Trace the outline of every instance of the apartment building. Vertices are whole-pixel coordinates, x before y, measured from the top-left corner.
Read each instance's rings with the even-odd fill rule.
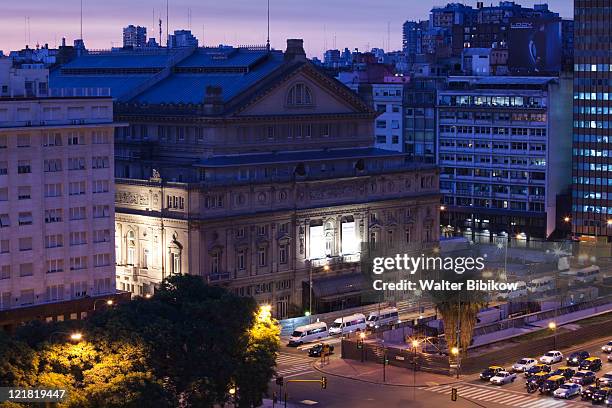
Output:
[[[84,318],[91,309],[103,306],[96,301],[116,298],[114,260],[114,220],[113,137],[114,129],[112,100],[108,97],[49,97],[39,97],[0,98],[0,325],[9,327],[22,321],[38,318],[49,320]]]
[[[444,197],[441,216],[441,222],[447,234],[461,234],[477,241],[491,242],[498,238],[515,240],[521,246],[533,239],[547,239],[557,229],[565,216],[557,205],[558,197],[568,191],[570,183],[571,163],[571,80],[564,78],[540,77],[449,77],[447,90],[440,91],[438,98],[438,160],[440,167],[440,188]]]

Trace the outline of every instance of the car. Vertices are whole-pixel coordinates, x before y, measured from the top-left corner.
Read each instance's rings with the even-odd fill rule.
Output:
[[[324,343],[318,343],[309,349],[308,354],[311,357],[321,357],[322,353],[324,355],[329,355],[333,353],[334,347],[335,346]]]
[[[569,380],[575,373],[577,371],[572,368],[567,366],[559,366],[553,373],[552,371],[552,375],[560,375],[564,377]]]
[[[608,362],[612,362],[612,354],[609,354],[607,358]]]
[[[571,366],[579,366],[583,360],[584,360],[590,356],[588,352],[586,351],[580,351],[578,352],[574,352],[569,355],[566,360],[567,360],[567,364]]]
[[[545,364],[536,364],[524,372],[526,378],[530,378],[532,375],[543,372],[545,373],[549,373],[551,371],[551,367],[549,365]]]
[[[559,386],[553,393],[553,398],[563,398],[568,399],[574,396],[581,394],[582,390],[582,386],[578,384],[573,383],[569,382],[571,383],[566,383]]]
[[[612,372],[608,372],[601,377],[599,378],[599,382],[600,386],[612,387]]]
[[[605,402],[609,395],[612,395],[612,388],[606,387],[601,387],[601,386],[596,390],[594,391],[591,397],[591,400],[593,405]]]
[[[490,383],[497,385],[501,385],[513,382],[516,380],[517,376],[515,373],[513,373],[506,371],[500,371],[494,376],[490,379]]]
[[[579,371],[574,374],[574,376],[570,378],[570,382],[581,385],[588,385],[594,383],[596,379],[595,373],[591,371]]]
[[[558,388],[566,382],[566,378],[561,375],[553,375],[543,381],[539,389],[540,393],[545,394],[551,394]]]
[[[602,347],[602,352],[607,353],[612,353],[612,341],[610,341],[603,346]]]
[[[602,367],[602,362],[600,358],[598,357],[590,357],[582,361],[579,367],[580,370],[597,371],[601,369]]]
[[[585,387],[584,386],[583,390],[581,394],[581,399],[584,400],[591,400],[591,399],[593,395],[598,389],[598,387],[594,385],[589,385],[591,386]]]
[[[541,356],[539,360],[541,363],[548,364],[552,364],[563,361],[563,354],[559,351],[553,350],[546,353],[542,356]]]
[[[480,379],[487,381],[488,381],[492,378],[498,373],[502,371],[505,371],[503,367],[499,366],[489,366],[488,368],[481,372],[480,377]]]
[[[522,358],[512,365],[512,371],[517,372],[523,372],[536,365],[537,363],[536,359],[530,358]]]
[[[539,372],[532,375],[531,375],[527,381],[527,383],[534,383],[539,387],[546,380],[551,377],[550,373],[543,372]]]

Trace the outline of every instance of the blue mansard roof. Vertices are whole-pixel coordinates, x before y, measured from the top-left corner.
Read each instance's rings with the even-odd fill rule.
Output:
[[[119,101],[149,104],[197,104],[202,103],[207,86],[218,86],[222,88],[222,100],[226,102],[247,89],[273,72],[283,64],[283,51],[269,51],[264,48],[251,49],[247,48],[220,47],[212,48],[180,49],[176,51],[164,49],[150,50],[116,50],[83,55],[50,73],[50,88],[110,88],[112,97]]]

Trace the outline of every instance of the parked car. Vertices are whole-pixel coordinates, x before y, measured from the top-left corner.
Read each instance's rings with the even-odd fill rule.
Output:
[[[525,371],[525,377],[529,379],[532,375],[543,372],[545,373],[549,373],[551,371],[551,367],[549,365],[545,364],[537,364]]]
[[[332,354],[334,350],[334,346],[326,343],[320,343],[315,345],[309,349],[308,354],[311,357],[321,357],[322,353],[324,355],[328,355]]]
[[[570,382],[575,383],[581,385],[588,385],[594,383],[596,379],[595,373],[591,371],[579,371],[575,373],[573,377],[571,377]]]
[[[480,379],[487,381],[489,381],[498,373],[502,371],[505,371],[503,367],[499,366],[489,366],[488,368],[481,372],[480,377]]]
[[[518,376],[514,373],[513,373],[506,371],[499,371],[495,376],[491,378],[490,382],[493,384],[498,385],[503,385],[505,384],[514,382]]]
[[[545,394],[551,394],[558,388],[566,382],[566,378],[561,375],[553,375],[544,381],[540,386],[540,393]]]
[[[584,400],[591,400],[591,399],[593,395],[598,389],[598,387],[594,385],[589,385],[591,386],[585,387],[584,386],[583,390],[581,394],[581,399]]]
[[[568,380],[575,374],[576,370],[570,367],[566,366],[560,366],[551,374],[556,375],[560,375],[564,377]]]
[[[590,357],[582,361],[579,367],[580,370],[597,371],[601,369],[602,367],[602,362],[600,358],[598,357]]]
[[[582,390],[582,386],[578,384],[572,383],[566,383],[559,386],[553,393],[554,398],[563,398],[568,399],[574,396],[581,394]]]
[[[603,346],[602,347],[602,351],[605,353],[612,353],[612,341],[610,341]]]
[[[523,372],[536,365],[537,363],[536,359],[530,358],[522,358],[512,365],[512,371],[517,372]]]
[[[612,388],[608,387],[602,387],[600,386],[597,390],[593,392],[591,399],[593,405],[601,403],[605,403],[605,402],[609,395],[612,395]]]
[[[574,352],[570,354],[567,358],[567,364],[571,366],[579,366],[583,360],[584,360],[590,356],[588,352],[586,351],[581,351],[577,352]]]
[[[612,371],[605,374],[601,377],[599,378],[599,382],[600,386],[603,386],[612,387]]]
[[[557,351],[553,350],[546,353],[542,356],[539,359],[541,363],[548,364],[552,364],[563,361],[563,354],[559,351]]]

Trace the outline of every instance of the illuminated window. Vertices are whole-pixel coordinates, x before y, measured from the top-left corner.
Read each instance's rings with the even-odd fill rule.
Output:
[[[133,231],[129,231],[127,237],[127,264],[130,265],[134,265],[135,253],[135,235]]]

